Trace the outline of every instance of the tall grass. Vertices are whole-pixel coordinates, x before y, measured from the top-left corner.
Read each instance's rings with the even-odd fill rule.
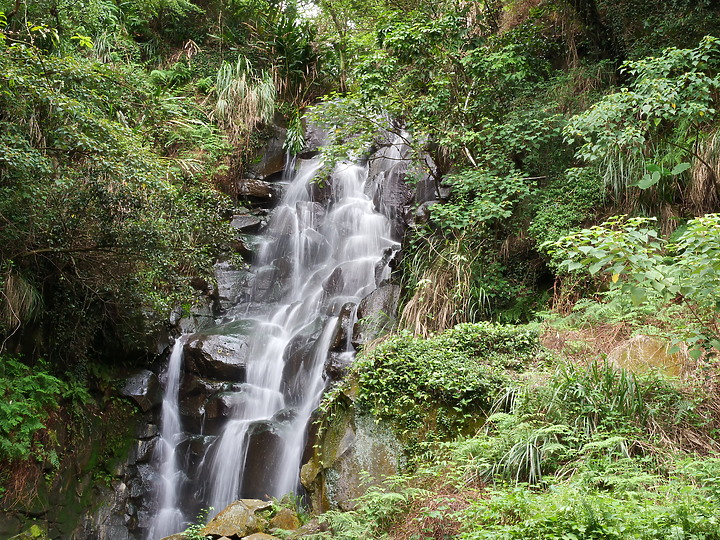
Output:
[[[275,112],[277,93],[272,77],[264,71],[256,72],[249,61],[241,56],[235,64],[224,63],[217,73],[216,82],[217,101],[214,114],[219,123],[225,130],[232,144],[241,147],[246,145],[252,132],[259,126],[272,120]]]

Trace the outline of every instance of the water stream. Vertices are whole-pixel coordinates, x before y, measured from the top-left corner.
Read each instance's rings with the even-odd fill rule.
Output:
[[[248,301],[234,309],[233,325],[249,328],[246,376],[238,391],[228,392],[225,400],[231,410],[218,436],[210,438],[203,456],[197,465],[191,496],[203,507],[213,506],[214,514],[239,497],[279,497],[299,489],[299,473],[308,423],[326,388],[325,364],[330,354],[351,356],[353,351],[350,341],[357,304],[390,274],[382,253],[398,243],[391,238],[390,220],[376,211],[371,187],[367,185],[367,166],[344,164],[333,171],[329,186],[314,185],[322,163],[318,159],[301,161],[264,233],[253,269],[255,280]],[[177,413],[182,342],[175,345],[168,369],[163,414],[159,501],[151,539],[182,530],[182,522],[188,518],[179,512],[178,460],[174,453],[182,432]],[[313,200],[318,193],[326,193],[323,201]]]

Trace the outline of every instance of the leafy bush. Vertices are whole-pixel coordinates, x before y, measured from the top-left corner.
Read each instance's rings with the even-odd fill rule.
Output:
[[[437,440],[452,438],[480,423],[496,397],[510,382],[512,370],[522,370],[534,356],[538,347],[535,333],[528,328],[479,323],[458,325],[453,329],[428,339],[420,339],[404,333],[386,340],[361,360],[358,365],[360,386],[359,404],[367,406],[377,418],[391,420],[404,437],[412,443],[422,439]]]
[[[11,357],[2,355],[0,359],[0,461],[22,459],[28,459],[34,448],[34,434],[45,427],[44,423],[51,410],[58,407],[61,396],[68,391],[67,385],[47,372],[47,367],[40,362],[32,368]]]
[[[689,221],[670,242],[651,226],[655,219],[615,217],[600,225],[574,233],[559,240],[554,245],[559,255],[566,258],[560,265],[570,271],[583,269],[593,275],[603,271],[610,276],[610,289],[631,298],[636,307],[650,299],[681,303],[689,310],[693,320],[699,324],[699,328],[686,327],[683,338],[692,346],[691,355],[697,359],[704,349],[720,348],[720,330],[717,323],[717,315],[720,285],[720,214],[710,214]]]

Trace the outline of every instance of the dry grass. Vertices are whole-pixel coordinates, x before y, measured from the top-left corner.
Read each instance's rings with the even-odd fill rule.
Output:
[[[431,495],[425,498],[419,498],[414,501],[407,513],[403,514],[402,521],[397,522],[390,532],[389,538],[393,540],[409,540],[421,538],[425,540],[444,540],[450,538],[456,538],[459,534],[463,525],[462,513],[472,502],[481,498],[486,498],[487,494],[480,488],[459,489],[451,484],[435,486],[431,491]]]
[[[717,211],[720,201],[720,194],[718,193],[720,173],[720,137],[717,131],[700,144],[697,153],[703,160],[695,160],[690,171],[691,179],[686,194],[686,198],[693,212],[697,215]]]
[[[471,253],[472,248],[460,237],[439,248],[429,243],[431,265],[420,273],[421,277],[412,297],[406,304],[401,314],[399,328],[409,330],[415,335],[426,338],[461,323],[475,321],[487,304],[487,300],[482,289],[476,283],[472,271],[475,260],[480,256],[478,252]]]

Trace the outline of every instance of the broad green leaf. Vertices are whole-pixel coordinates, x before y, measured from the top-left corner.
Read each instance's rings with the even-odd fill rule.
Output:
[[[677,175],[687,170],[691,167],[691,164],[686,162],[682,162],[674,167],[671,172],[672,175]]]
[[[661,176],[659,172],[653,172],[652,175],[648,174],[644,175],[642,179],[636,184],[638,188],[644,190],[649,188],[655,185],[659,182]]]

